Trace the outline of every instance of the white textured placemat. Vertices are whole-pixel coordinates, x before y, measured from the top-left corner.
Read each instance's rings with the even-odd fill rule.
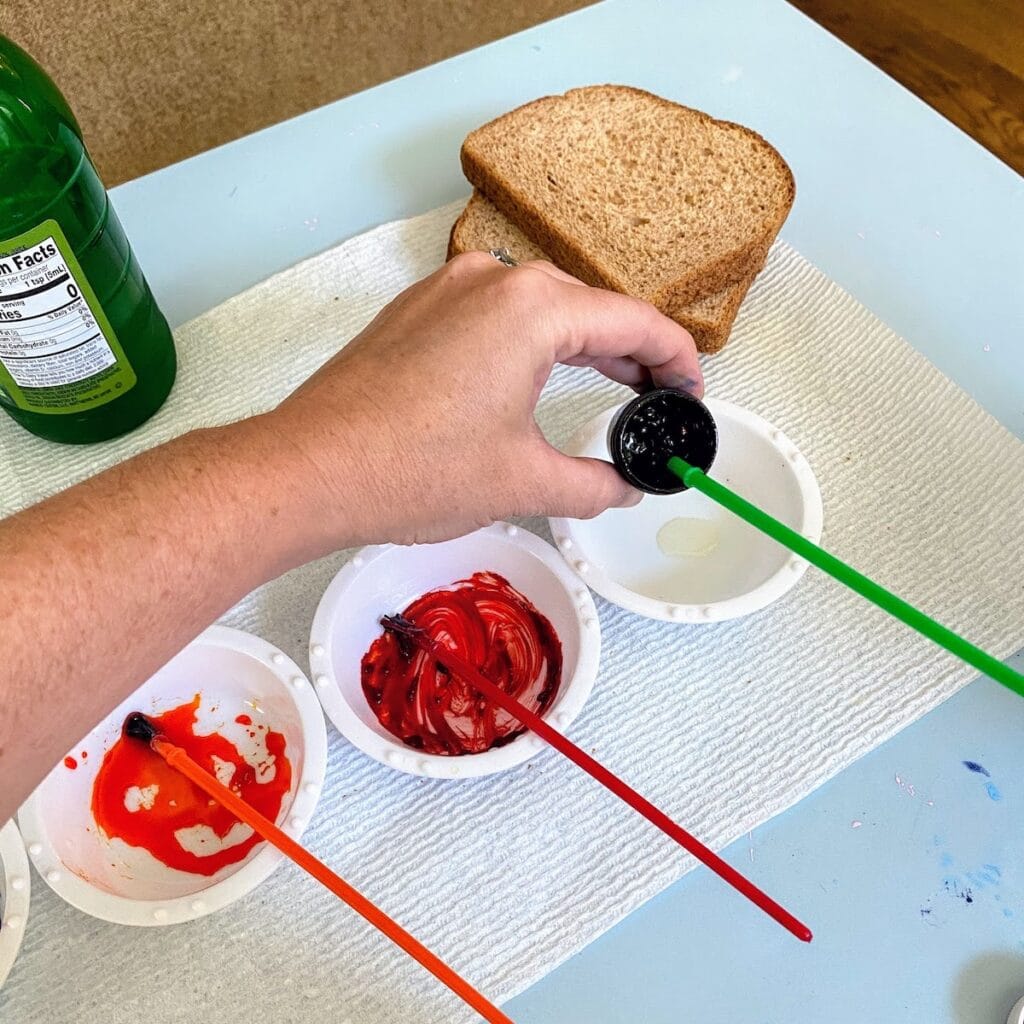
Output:
[[[728,349],[707,364],[709,392],[753,409],[781,427],[806,453],[823,487],[827,546],[1002,657],[1020,647],[1024,600],[1019,574],[1024,447],[889,329],[781,242],[750,293]],[[672,626],[644,620],[599,601],[605,649],[597,687],[571,735],[699,835],[718,848],[794,802],[968,681],[975,674],[811,570],[788,597],[752,619],[713,626]],[[543,751],[528,766],[491,779],[457,783],[409,779],[359,755],[332,731],[327,787],[305,842],[494,998],[506,998],[538,978],[694,865],[675,847],[555,753]],[[39,883],[23,952],[0,998],[3,1020],[47,1024],[129,1024],[203,1019],[218,1024],[327,1020],[342,1024],[475,1019],[434,981],[311,882],[287,865],[240,904],[188,926],[134,930],[106,925],[70,909]],[[179,330],[180,378],[170,402],[144,430],[106,446],[68,450],[36,441],[6,422],[0,425],[0,501],[8,512],[195,424],[225,421],[272,405],[364,324],[386,299],[439,264],[457,204],[406,222],[387,225],[268,280]],[[343,553],[280,578],[248,597],[224,621],[263,635],[305,665],[308,631],[318,598],[345,558]],[[624,391],[586,371],[561,369],[543,395],[538,416],[549,438],[563,443],[583,421],[621,398]],[[788,887],[772,894],[799,915],[807,876],[795,863]],[[751,907],[747,927],[776,930]]]

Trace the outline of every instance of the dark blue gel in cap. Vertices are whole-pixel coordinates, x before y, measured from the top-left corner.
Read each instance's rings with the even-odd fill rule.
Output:
[[[687,393],[673,389],[663,388],[649,391],[626,404],[615,416],[609,428],[608,442],[612,461],[622,476],[633,486],[647,493],[665,495],[687,490],[686,486],[667,466],[668,460],[674,455],[707,472],[717,455],[718,437],[717,428],[711,413],[700,400]]]

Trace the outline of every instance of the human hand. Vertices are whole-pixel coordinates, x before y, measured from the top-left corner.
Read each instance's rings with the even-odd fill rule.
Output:
[[[533,262],[509,269],[488,254],[462,254],[394,299],[362,332],[268,417],[318,480],[314,521],[324,534],[314,542],[323,550],[370,542],[428,542],[451,538],[508,516],[551,515],[586,519],[611,507],[635,504],[641,497],[606,461],[565,456],[545,440],[532,415],[542,389],[555,363],[592,367],[622,384],[680,387],[700,396],[704,387],[691,335],[646,302],[587,286],[545,262]]]

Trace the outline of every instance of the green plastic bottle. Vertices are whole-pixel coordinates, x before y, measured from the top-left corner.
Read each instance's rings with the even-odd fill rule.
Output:
[[[11,41],[0,35],[0,407],[35,435],[54,441],[79,444],[101,441],[125,433],[142,423],[161,406],[175,381],[176,357],[170,329],[154,299],[82,141],[80,128],[61,93],[39,65]]]

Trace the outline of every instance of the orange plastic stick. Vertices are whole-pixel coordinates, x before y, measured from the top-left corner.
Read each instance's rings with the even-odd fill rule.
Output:
[[[427,634],[423,629],[400,617],[386,617],[381,620],[384,627],[403,636],[452,672],[458,675],[581,768],[704,864],[801,941],[810,942],[813,934],[808,927],[659,809],[535,713],[482,674],[477,668]]]
[[[181,748],[158,736],[152,739],[151,746],[170,765],[189,779],[337,896],[429,971],[491,1024],[515,1024],[512,1020],[492,1004],[434,954],[338,875],[201,767]]]

